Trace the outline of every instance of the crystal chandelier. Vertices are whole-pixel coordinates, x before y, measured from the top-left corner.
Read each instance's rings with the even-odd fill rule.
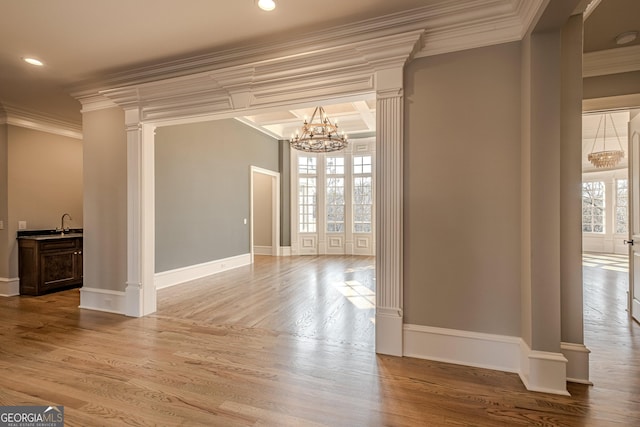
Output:
[[[624,153],[617,130],[610,114],[606,114],[601,116],[596,133],[591,151],[588,155],[588,160],[597,168],[610,168],[616,166],[624,157]],[[613,128],[619,146],[619,150],[607,150],[606,147],[607,119],[607,115]],[[599,132],[603,121],[604,118],[603,143],[603,151],[594,151]]]
[[[345,133],[339,134],[337,122],[332,123],[323,108],[322,106],[316,107],[309,121],[305,120],[301,129],[303,133],[300,135],[298,131],[292,137],[290,143],[291,147],[301,151],[322,153],[323,152],[331,152],[344,149],[348,144],[347,136]]]

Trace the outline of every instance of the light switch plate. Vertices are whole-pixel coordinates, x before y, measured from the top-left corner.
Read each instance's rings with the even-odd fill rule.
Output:
[[[4,221],[0,220],[0,230],[4,230]]]

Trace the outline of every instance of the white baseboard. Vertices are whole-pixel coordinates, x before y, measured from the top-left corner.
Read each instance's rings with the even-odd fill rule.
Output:
[[[292,255],[292,251],[290,246],[281,246],[280,249],[280,256],[290,256]]]
[[[589,358],[590,350],[583,344],[568,343],[562,342],[561,345],[561,351],[567,360],[567,370],[566,368],[567,381],[572,382],[590,385],[593,385],[589,378]]]
[[[416,325],[404,324],[404,355],[407,356],[463,365],[515,373],[519,372],[520,365],[521,339],[517,337],[512,337]]]
[[[80,304],[79,308],[83,309],[87,309],[119,314],[126,315],[126,305],[125,292],[84,287],[80,288]]]
[[[375,316],[375,349],[376,353],[397,356],[403,356],[403,319],[400,309],[377,307]]]
[[[524,384],[527,390],[569,396],[566,385],[567,381],[567,360],[562,353],[538,351],[531,350],[526,343],[522,341],[522,366],[520,372],[520,377]]]
[[[19,295],[20,291],[19,284],[19,278],[0,278],[0,297],[8,297],[15,296]]]
[[[257,255],[268,255],[268,256],[272,255],[272,246],[260,246],[254,245],[254,254]]]
[[[232,269],[251,264],[251,254],[244,254],[236,256],[195,265],[176,269],[158,273],[154,275],[156,289],[161,289],[221,272]]]
[[[564,395],[568,395],[566,388],[567,374],[566,376],[567,360],[562,353],[553,353],[532,351],[520,337],[505,336],[424,326],[405,324],[403,328],[403,356],[412,357],[508,372],[518,373],[525,386],[529,390]],[[584,351],[578,355],[580,351],[574,347],[566,347],[578,357],[584,358]],[[376,317],[376,329],[379,321]]]

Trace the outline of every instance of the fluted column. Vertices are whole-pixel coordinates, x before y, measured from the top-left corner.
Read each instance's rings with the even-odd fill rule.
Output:
[[[154,139],[155,127],[141,123],[138,109],[125,110],[125,117],[127,137],[127,252],[127,282],[125,291],[126,303],[126,314],[135,317],[140,317],[156,311],[156,291],[154,281],[155,244],[154,213]]]
[[[402,68],[376,73],[376,109],[377,119],[376,142],[377,174],[376,243],[376,353],[402,356],[403,352],[403,135],[403,105]]]

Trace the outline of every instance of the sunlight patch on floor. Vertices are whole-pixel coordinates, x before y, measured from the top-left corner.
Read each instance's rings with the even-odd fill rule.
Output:
[[[583,256],[583,266],[590,267],[599,268],[612,271],[625,272],[629,271],[628,257],[626,255],[608,254],[593,254],[585,253]]]
[[[359,282],[354,280],[334,283],[334,285],[339,292],[344,296],[358,309],[370,309],[375,308],[375,293],[370,289],[363,285]]]

